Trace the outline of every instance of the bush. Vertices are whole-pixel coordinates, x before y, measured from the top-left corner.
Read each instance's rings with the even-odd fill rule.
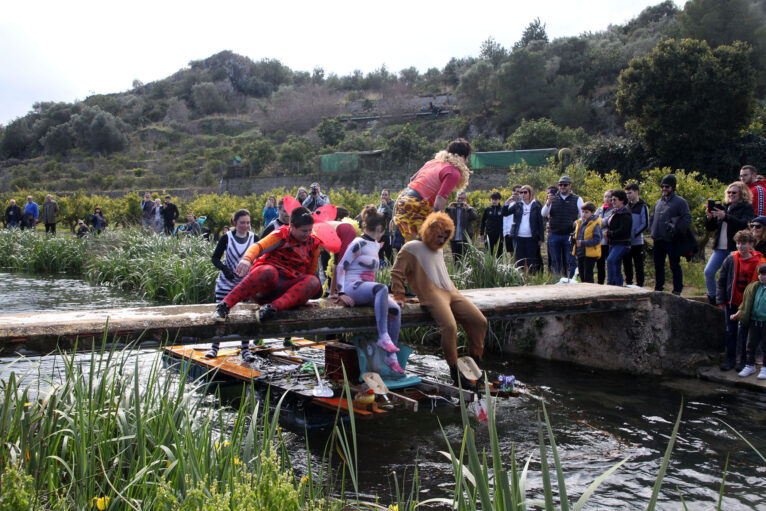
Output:
[[[573,129],[566,127],[562,128],[546,117],[535,120],[522,120],[521,125],[505,140],[508,147],[513,150],[568,147],[584,145],[588,142],[588,136],[582,128]]]

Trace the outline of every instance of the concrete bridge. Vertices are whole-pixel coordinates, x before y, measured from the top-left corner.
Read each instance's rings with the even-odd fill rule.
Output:
[[[475,303],[490,321],[488,345],[494,344],[507,353],[521,354],[638,374],[694,374],[697,368],[715,362],[723,343],[723,317],[718,309],[666,293],[591,284],[551,285],[466,290],[464,294]],[[375,331],[374,315],[369,307],[345,308],[320,299],[303,308],[282,313],[277,320],[260,325],[255,321],[255,304],[241,304],[235,307],[226,323],[216,323],[210,318],[214,305],[173,306],[11,314],[0,314],[0,351],[7,354],[23,349],[45,353],[60,348],[69,349],[76,344],[82,349],[101,342],[106,327],[109,336],[119,336],[123,342],[134,338],[177,344],[202,342],[216,336],[279,337],[285,335],[317,335],[337,333]],[[417,304],[406,304],[402,312],[402,327],[434,325],[430,315]]]

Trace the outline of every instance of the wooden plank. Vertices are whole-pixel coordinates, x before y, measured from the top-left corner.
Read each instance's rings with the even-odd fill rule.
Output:
[[[176,358],[187,360],[212,371],[217,371],[222,374],[249,383],[252,379],[260,377],[261,373],[248,365],[243,361],[239,355],[240,350],[236,348],[226,348],[219,350],[217,358],[209,359],[204,356],[206,351],[183,346],[172,346],[165,349],[165,353]]]

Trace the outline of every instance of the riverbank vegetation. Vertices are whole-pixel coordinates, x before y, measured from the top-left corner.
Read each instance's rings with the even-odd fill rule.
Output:
[[[215,186],[221,178],[304,174],[319,170],[318,155],[336,152],[383,150],[379,171],[414,168],[455,136],[470,136],[479,151],[567,146],[571,158],[581,160],[589,169],[604,173],[616,169],[629,178],[656,166],[673,166],[715,177],[731,176],[743,163],[766,167],[766,108],[766,45],[762,34],[766,13],[762,0],[738,0],[724,4],[708,0],[690,0],[681,8],[667,0],[640,11],[634,18],[598,31],[550,40],[544,20],[534,19],[517,39],[476,41],[476,55],[452,57],[442,68],[389,70],[384,65],[366,74],[358,70],[342,77],[318,67],[310,71],[293,70],[273,58],[258,61],[227,51],[194,61],[169,77],[146,84],[136,80],[128,92],[97,94],[75,103],[38,102],[28,114],[0,128],[0,189],[27,189],[38,185],[50,190],[124,190]],[[530,124],[547,128],[530,136]]]

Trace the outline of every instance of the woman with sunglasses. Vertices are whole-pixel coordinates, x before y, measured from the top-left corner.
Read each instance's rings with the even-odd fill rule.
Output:
[[[766,254],[766,216],[759,216],[754,218],[750,225],[751,230],[756,239],[754,249],[762,254]]]
[[[710,201],[706,206],[706,220],[705,224],[708,231],[715,231],[713,238],[713,252],[710,257],[704,271],[708,299],[711,304],[715,304],[716,298],[716,275],[728,255],[736,249],[736,244],[733,236],[742,229],[747,229],[749,222],[755,217],[752,202],[752,195],[747,185],[739,180],[730,184],[726,190],[723,205],[719,207],[711,206]]]
[[[530,272],[534,273],[542,270],[540,255],[540,248],[544,242],[545,228],[542,213],[542,204],[535,198],[533,188],[529,185],[523,185],[520,191],[521,200],[513,203],[506,202],[502,210],[503,216],[513,215],[514,221],[511,231],[511,236],[514,241],[514,249],[517,266],[525,268]]]

